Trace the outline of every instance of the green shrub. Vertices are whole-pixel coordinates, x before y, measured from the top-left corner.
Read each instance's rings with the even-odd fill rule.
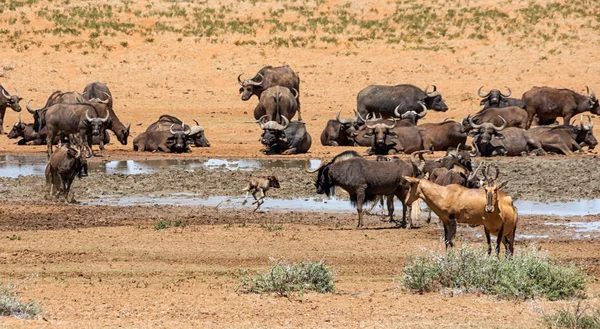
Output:
[[[154,224],[154,229],[156,230],[160,230],[165,229],[171,227],[185,227],[185,224],[180,221],[172,221],[164,219],[159,221]]]
[[[568,307],[564,308],[553,314],[543,316],[542,322],[545,327],[551,329],[565,328],[576,329],[600,329],[600,310],[596,308],[590,311],[588,308],[582,306],[580,301],[574,308]]]
[[[302,294],[306,291],[315,291],[321,293],[330,293],[335,291],[335,285],[333,279],[333,274],[331,268],[326,265],[325,261],[313,262],[307,261],[303,261],[298,264],[289,264],[283,261],[279,260],[270,268],[269,272],[263,275],[253,276],[244,275],[241,280],[238,290],[247,293],[275,293],[281,296],[290,297],[296,292]]]
[[[5,316],[12,316],[24,319],[32,319],[37,318],[40,311],[39,306],[34,302],[24,303],[20,301],[15,290],[17,285],[2,285],[0,282],[0,317]]]
[[[569,298],[583,295],[586,281],[586,277],[578,268],[568,265],[559,265],[545,254],[538,251],[524,251],[512,257],[506,258],[490,256],[482,249],[475,249],[465,245],[445,253],[430,252],[425,255],[414,258],[412,262],[403,269],[404,275],[401,281],[406,288],[412,291],[421,293],[445,289],[450,289],[458,293],[480,293],[498,295],[505,298],[513,298],[524,299],[542,296],[552,300]]]

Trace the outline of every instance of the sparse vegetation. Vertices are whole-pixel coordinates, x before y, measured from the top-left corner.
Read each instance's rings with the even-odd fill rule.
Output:
[[[325,261],[313,262],[307,261],[303,261],[298,264],[290,264],[278,259],[266,274],[255,276],[249,276],[246,270],[243,274],[238,290],[245,293],[275,293],[280,296],[289,297],[296,293],[302,294],[306,291],[313,291],[321,293],[330,293],[335,292],[335,287],[332,269],[326,265]]]
[[[34,302],[23,303],[19,298],[16,292],[16,285],[3,285],[0,281],[0,317],[5,316],[10,316],[17,317],[23,319],[35,319],[39,315],[40,311],[38,304]]]
[[[596,308],[591,309],[582,305],[582,301],[578,301],[574,306],[566,307],[552,314],[543,316],[542,322],[544,326],[549,329],[559,329],[563,328],[574,329],[600,329],[600,310]]]
[[[172,227],[181,227],[181,228],[185,227],[185,224],[180,221],[173,221],[164,219],[155,223],[153,227],[154,227],[155,230],[161,230],[166,229]]]
[[[520,252],[511,258],[499,258],[495,256],[490,256],[482,249],[475,249],[465,245],[445,253],[429,252],[422,256],[417,257],[403,270],[404,274],[402,282],[405,287],[412,291],[421,293],[439,290],[448,289],[453,293],[480,293],[496,295],[506,298],[524,299],[542,296],[552,300],[563,299],[582,296],[584,292],[586,277],[578,268],[568,265],[559,265],[542,252],[526,250]]]

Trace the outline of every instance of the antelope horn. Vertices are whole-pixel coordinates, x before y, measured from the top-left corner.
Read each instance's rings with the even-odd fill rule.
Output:
[[[491,91],[490,90],[487,94],[483,95],[482,96],[481,91],[483,87],[482,85],[478,90],[478,93],[479,97],[484,98],[488,97]]]
[[[482,124],[476,124],[473,122],[473,118],[469,116],[468,117],[468,121],[471,126],[475,129],[478,129],[484,125]]]
[[[510,96],[512,93],[511,89],[507,86],[504,87],[508,90],[508,94],[505,94],[501,92],[499,93],[504,97],[510,97]]]
[[[92,119],[93,118],[89,117],[88,112],[90,110],[86,110],[85,114],[87,122],[88,121],[92,121]]]
[[[470,181],[474,178],[475,178],[477,173],[482,166],[483,166],[483,162],[481,162],[478,167],[477,167],[475,171],[474,171],[469,175],[467,180]]]
[[[102,118],[101,120],[103,124],[104,123],[109,120],[110,114],[108,110],[107,113],[105,117],[106,118]]]
[[[241,79],[242,74],[241,73],[238,77],[238,83],[243,86],[243,83]]]
[[[31,108],[29,105],[29,104],[31,101],[31,99],[26,103],[26,107],[29,113],[34,114],[35,114],[36,111],[32,109]]]
[[[498,115],[499,118],[504,122],[502,126],[500,127],[496,127],[496,126],[492,124],[497,131],[501,131],[502,130],[507,126],[507,122],[502,116]]]
[[[497,180],[499,175],[499,168],[497,163],[494,163],[495,173],[494,180]]]

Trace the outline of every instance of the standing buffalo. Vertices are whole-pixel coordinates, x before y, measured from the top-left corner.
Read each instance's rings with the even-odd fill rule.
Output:
[[[47,128],[45,126],[39,133],[35,131],[34,124],[27,124],[22,122],[19,115],[19,121],[15,123],[12,129],[8,134],[8,138],[11,139],[22,138],[16,143],[19,145],[25,145],[31,141],[31,145],[45,145],[46,143]],[[102,139],[98,136],[92,136],[92,145],[100,145],[100,143],[108,144],[110,141],[110,136],[106,130]],[[59,142],[59,136],[55,136],[53,143],[53,145],[57,145]]]
[[[294,117],[299,108],[297,103],[298,93],[294,88],[293,92],[287,88],[279,86],[275,86],[267,89],[261,95],[257,106],[254,111],[254,116],[257,120],[266,115],[268,121],[272,121],[281,122],[281,116],[284,116],[290,120]]]
[[[310,134],[307,132],[305,124],[301,122],[291,122],[284,116],[282,117],[284,124],[280,124],[274,121],[266,121],[266,116],[262,116],[258,122],[260,127],[263,131],[260,141],[266,148],[262,151],[266,154],[282,154],[287,155],[305,153],[309,150],[312,142]]]
[[[534,87],[523,94],[523,101],[525,102],[528,115],[528,119],[526,128],[530,129],[534,116],[538,115],[540,122],[553,122],[558,117],[564,117],[564,125],[568,125],[572,117],[580,113],[588,111],[594,114],[600,114],[600,108],[598,100],[593,90],[586,86],[587,91],[587,95],[582,95],[571,90],[567,89],[558,89],[547,87]]]
[[[256,95],[260,100],[263,92],[271,87],[278,86],[285,87],[291,90],[295,90],[298,96],[296,96],[298,108],[298,120],[302,122],[301,111],[300,113],[299,87],[300,81],[299,77],[289,66],[285,65],[280,67],[266,66],[259,71],[254,78],[242,81],[241,78],[241,73],[238,77],[238,81],[241,86],[239,92],[242,94],[241,99],[245,101],[249,100],[252,95]],[[255,109],[255,116],[257,112]],[[260,117],[254,117],[257,119]]]
[[[188,144],[189,135],[191,131],[189,127],[183,123],[183,127],[187,127],[182,129],[174,130],[175,124],[172,123],[168,131],[159,130],[143,132],[133,140],[133,150],[137,151],[158,152],[156,151],[179,153],[190,152]]]
[[[188,130],[189,128],[188,143],[189,143],[197,147],[210,147],[210,143],[207,139],[204,133],[204,128],[195,120],[196,125],[194,126],[187,125],[179,119],[173,116],[169,115],[161,115],[158,120],[150,125],[146,130],[147,132],[156,131],[170,131],[171,127],[175,130]]]
[[[323,146],[353,146],[354,144],[353,136],[351,136],[356,119],[340,119],[341,110],[337,115],[335,120],[329,120],[321,135],[320,139]]]
[[[16,112],[20,112],[21,110],[19,103],[22,99],[19,95],[18,90],[15,95],[10,95],[6,89],[0,85],[0,135],[5,133],[3,125],[6,108],[9,107]]]
[[[50,197],[60,197],[62,193],[65,198],[65,202],[73,202],[74,198],[69,199],[69,194],[72,183],[75,177],[87,176],[87,162],[83,155],[82,148],[77,149],[70,147],[60,147],[51,156],[45,170],[46,184],[49,187]]]
[[[527,112],[522,108],[515,106],[509,106],[511,107],[490,108],[480,111],[472,116],[469,114],[462,122],[465,131],[469,131],[474,128],[470,125],[471,121],[477,124],[487,122],[499,126],[503,124],[503,121],[499,118],[502,117],[507,123],[507,127],[516,127],[525,129],[527,121]]]
[[[402,84],[393,86],[381,85],[370,85],[359,92],[357,96],[357,110],[363,117],[370,113],[375,113],[383,115],[385,117],[401,116],[404,112],[411,111],[418,113],[422,112],[422,105],[419,103],[423,103],[427,109],[444,112],[448,110],[447,106],[444,102],[441,95],[433,85],[433,92],[428,92],[429,85],[424,91],[414,85]]]
[[[106,102],[110,119],[107,125],[107,129],[114,132],[119,142],[123,145],[127,145],[127,140],[130,133],[130,124],[126,125],[126,126],[120,121],[113,108],[113,98],[111,93],[107,86],[99,82],[93,82],[86,86],[82,94],[85,101],[90,102],[96,101],[97,102]],[[100,115],[104,117],[106,113],[100,113]]]
[[[492,156],[499,155],[516,156],[533,151],[539,151],[543,152],[540,142],[535,138],[530,135],[528,131],[520,128],[512,127],[506,128],[507,124],[503,118],[504,124],[498,127],[491,123],[474,124],[471,120],[470,125],[477,130],[475,133],[471,132],[474,136],[473,141],[475,148],[475,153],[471,155],[476,156],[478,152],[483,156]]]
[[[66,136],[73,134],[79,134],[88,150],[90,157],[94,155],[92,147],[92,136],[104,136],[105,126],[109,118],[108,112],[104,109],[106,116],[103,118],[98,116],[99,110],[97,109],[107,105],[93,103],[91,104],[56,104],[47,109],[46,120],[47,135],[46,140],[48,155],[49,159],[52,153],[52,142],[55,136],[61,135]]]
[[[54,91],[49,97],[46,103],[42,108],[34,110],[29,105],[31,99],[27,102],[26,107],[29,113],[33,114],[34,122],[34,130],[39,133],[41,132],[45,125],[45,117],[47,109],[51,106],[57,104],[79,104],[84,102],[82,95],[77,92],[68,92]]]
[[[501,91],[496,89],[492,89],[486,94],[482,94],[481,91],[484,88],[481,86],[478,91],[478,95],[482,98],[480,105],[483,106],[482,110],[485,110],[489,108],[499,108],[515,106],[520,108],[525,109],[525,103],[520,99],[513,98],[509,98],[512,93],[510,88],[506,87],[508,91],[507,95],[501,92]]]

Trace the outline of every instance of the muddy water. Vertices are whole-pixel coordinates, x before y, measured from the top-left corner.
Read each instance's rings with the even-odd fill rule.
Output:
[[[169,170],[183,170],[192,171],[196,169],[248,170],[267,169],[290,169],[294,168],[305,169],[313,169],[318,167],[321,161],[319,160],[311,160],[297,159],[293,160],[271,159],[238,159],[234,160],[222,159],[155,159],[151,160],[132,160],[97,162],[89,162],[89,169],[90,173],[104,174],[120,174],[124,175],[149,174]],[[45,156],[0,155],[0,177],[15,178],[19,176],[24,176],[33,175],[40,176],[44,175],[44,171],[47,163]]]

